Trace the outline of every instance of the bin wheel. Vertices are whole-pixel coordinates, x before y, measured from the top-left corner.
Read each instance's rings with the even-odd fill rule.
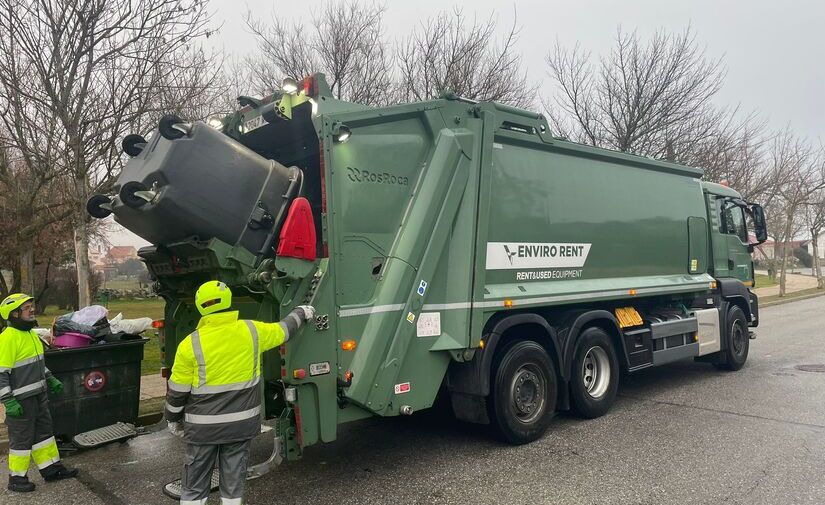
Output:
[[[111,205],[111,199],[107,196],[98,194],[93,196],[87,201],[86,208],[87,212],[93,217],[97,219],[103,219],[112,214],[112,209],[102,207],[102,205]]]
[[[123,140],[121,145],[124,152],[131,157],[135,157],[139,155],[142,151],[145,146],[146,142],[145,138],[138,134],[128,134]]]
[[[140,191],[146,191],[147,189],[141,182],[131,181],[124,184],[121,188],[119,195],[122,202],[129,207],[137,209],[148,203],[146,200],[135,195],[135,192]]]
[[[171,114],[167,114],[160,119],[158,128],[161,135],[168,140],[174,140],[179,139],[185,136],[185,133],[173,127],[179,123],[183,123],[183,120],[178,116]]]

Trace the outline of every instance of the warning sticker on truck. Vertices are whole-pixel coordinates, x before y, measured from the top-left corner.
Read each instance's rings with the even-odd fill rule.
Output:
[[[309,366],[310,376],[315,376],[327,374],[331,372],[331,367],[329,362],[322,362],[320,363],[311,363]]]
[[[418,322],[416,326],[417,333],[417,337],[428,337],[441,335],[441,320],[439,312],[422,312],[419,316]]]
[[[486,269],[490,270],[568,268],[580,268],[584,266],[592,244],[588,243],[518,243],[488,242],[487,249]]]
[[[410,383],[408,382],[404,382],[406,383],[397,384],[394,386],[394,390],[395,394],[399,394],[408,393],[411,389]]]

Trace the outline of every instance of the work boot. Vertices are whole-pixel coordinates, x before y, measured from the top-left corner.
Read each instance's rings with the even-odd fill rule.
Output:
[[[27,492],[33,492],[35,489],[35,484],[29,481],[27,476],[9,476],[8,489],[11,491],[24,493]]]
[[[69,469],[60,463],[54,463],[40,472],[46,482],[51,482],[75,477],[79,474],[77,469]]]

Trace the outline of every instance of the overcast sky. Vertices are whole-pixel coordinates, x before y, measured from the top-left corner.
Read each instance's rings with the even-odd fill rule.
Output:
[[[434,0],[394,0],[386,2],[385,26],[390,38],[401,39],[418,23],[446,8],[461,7],[467,16],[496,17],[502,32],[508,30],[515,18],[522,31],[516,47],[523,54],[529,77],[540,85],[540,93],[546,97],[553,93],[553,83],[547,74],[544,56],[557,39],[566,47],[578,43],[595,54],[608,52],[619,26],[626,31],[636,30],[644,37],[660,28],[679,32],[690,24],[709,57],[723,57],[728,71],[724,87],[715,101],[720,105],[739,105],[743,111],[757,111],[767,118],[772,129],[790,124],[794,131],[815,141],[825,140],[825,0],[732,0],[567,0],[521,0],[513,2],[499,2],[484,0],[447,2]],[[267,0],[210,0],[215,25],[223,23],[219,35],[210,40],[237,58],[255,49],[254,41],[244,27],[243,15],[249,10],[258,18],[269,19],[274,11],[308,19],[324,3],[320,0],[309,0],[286,2]],[[113,244],[146,245],[128,232],[112,234]]]

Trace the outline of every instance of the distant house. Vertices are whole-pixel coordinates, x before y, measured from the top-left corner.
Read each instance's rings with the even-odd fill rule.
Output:
[[[756,260],[770,260],[775,258],[777,253],[781,259],[783,251],[783,244],[779,243],[779,251],[776,250],[776,243],[770,236],[767,241],[759,245],[754,248],[753,259]],[[791,253],[794,249],[810,247],[809,241],[805,240],[798,241],[791,241],[789,244]],[[750,236],[750,242],[755,243],[756,241],[755,236]]]
[[[90,244],[88,253],[91,268],[95,271],[101,271],[105,269],[107,265],[107,254],[105,251],[103,246],[98,244]]]
[[[106,259],[110,265],[118,265],[130,259],[138,259],[137,250],[132,246],[114,246],[109,249]]]

